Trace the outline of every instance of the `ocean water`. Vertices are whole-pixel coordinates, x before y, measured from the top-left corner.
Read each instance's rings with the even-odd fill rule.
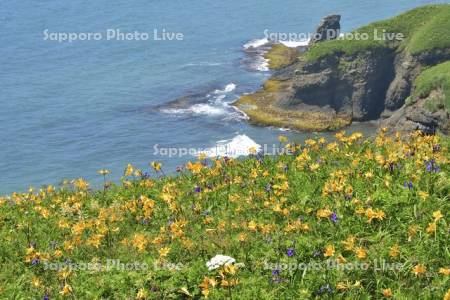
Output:
[[[248,125],[242,115],[228,105],[239,96],[256,90],[269,75],[260,57],[250,57],[244,50],[244,45],[264,37],[264,31],[287,33],[312,33],[323,16],[332,13],[341,13],[344,32],[369,22],[392,16],[416,6],[439,2],[418,0],[307,1],[303,0],[265,1],[148,0],[124,1],[36,1],[23,0],[19,1],[2,1],[0,8],[0,194],[26,190],[30,186],[38,187],[44,184],[58,184],[62,179],[84,177],[96,184],[101,180],[95,172],[102,167],[112,171],[111,179],[116,180],[120,177],[126,164],[130,163],[147,170],[149,161],[161,161],[167,174],[193,157],[188,155],[169,157],[161,152],[162,148],[213,149],[218,144],[237,148],[249,145],[274,144],[281,131],[276,128],[260,128]],[[45,39],[45,29],[49,33],[64,33],[97,32],[103,35],[102,39],[67,42]],[[107,29],[129,32],[150,32],[150,40],[106,40]],[[160,35],[162,31],[183,34],[183,40],[152,40],[155,28]],[[310,134],[283,132],[299,142]],[[372,125],[354,125],[350,130],[373,131]]]

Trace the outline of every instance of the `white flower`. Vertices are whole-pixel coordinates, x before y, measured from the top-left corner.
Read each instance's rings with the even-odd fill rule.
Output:
[[[235,259],[231,257],[222,255],[215,255],[211,260],[206,263],[206,265],[210,271],[213,270],[217,269],[217,268],[235,263]]]

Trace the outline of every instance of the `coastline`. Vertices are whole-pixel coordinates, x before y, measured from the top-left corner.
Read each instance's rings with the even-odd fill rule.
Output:
[[[293,54],[294,50],[281,44],[271,44],[271,48],[264,55],[274,73],[263,85],[261,89],[251,94],[242,96],[233,104],[249,116],[249,122],[256,125],[284,127],[305,131],[327,131],[343,128],[355,121],[377,121],[384,126],[404,132],[410,132],[418,129],[430,133],[437,132],[450,133],[450,102],[446,99],[450,98],[448,89],[432,94],[440,86],[428,84],[428,90],[418,93],[420,76],[427,68],[437,66],[445,75],[445,62],[450,61],[450,40],[445,34],[441,35],[434,32],[432,28],[446,28],[450,14],[450,4],[426,6],[409,11],[391,19],[375,22],[357,29],[351,33],[353,39],[347,40],[344,34],[337,32],[329,39],[310,41],[310,45]],[[316,32],[327,32],[340,29],[340,16],[332,16],[324,17]],[[412,111],[406,107],[412,102],[426,103],[435,102],[442,104],[419,105],[421,116],[412,115]],[[428,43],[423,42],[427,39],[424,30],[436,37]],[[422,19],[427,22],[416,28],[415,23]],[[394,32],[397,27],[403,28],[403,32]],[[364,36],[364,39],[354,39],[355,36]],[[400,117],[396,111],[404,111]]]

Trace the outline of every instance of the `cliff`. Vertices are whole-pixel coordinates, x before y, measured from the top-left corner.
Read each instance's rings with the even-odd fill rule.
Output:
[[[278,126],[302,130],[320,131],[337,129],[350,124],[354,121],[364,121],[382,119],[381,124],[403,130],[420,129],[433,132],[437,129],[448,133],[450,104],[448,100],[449,96],[449,66],[444,63],[450,60],[450,5],[429,5],[412,10],[393,18],[364,26],[338,39],[316,39],[312,41],[307,51],[302,53],[298,52],[296,59],[292,59],[292,52],[284,63],[276,63],[274,74],[264,85],[262,89],[252,94],[243,96],[234,104],[246,113],[253,124]],[[338,16],[331,16],[321,23],[318,30],[324,32],[328,23],[333,31],[340,28]],[[278,46],[277,53],[283,53],[282,47]],[[431,83],[437,79],[438,84]]]

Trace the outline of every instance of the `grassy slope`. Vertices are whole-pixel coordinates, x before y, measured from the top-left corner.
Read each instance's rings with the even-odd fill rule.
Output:
[[[443,103],[448,111],[450,112],[450,61],[430,68],[424,71],[419,75],[414,84],[414,91],[412,96],[413,100],[419,98],[424,98],[428,96],[433,90],[440,89],[443,91],[444,96]]]
[[[450,269],[448,234],[449,226],[450,160],[449,141],[433,137],[414,136],[409,142],[381,135],[373,141],[363,141],[358,133],[348,137],[338,133],[337,141],[328,143],[320,139],[306,141],[304,146],[288,146],[295,155],[210,162],[207,168],[199,162],[188,165],[188,171],[175,178],[165,177],[155,180],[141,177],[142,172],[128,167],[121,186],[112,186],[105,191],[89,191],[83,179],[56,191],[51,187],[25,194],[14,194],[7,198],[0,198],[0,299],[42,299],[46,293],[53,299],[164,299],[199,298],[209,292],[209,299],[313,299],[318,298],[377,299],[390,292],[397,299],[441,299],[450,287],[449,276]],[[44,268],[45,264],[64,261],[105,263],[106,259],[118,259],[122,262],[146,262],[151,268],[145,271],[88,271],[58,272]],[[340,260],[340,268],[291,272],[282,269],[278,274],[270,264],[265,269],[265,262],[286,264],[313,263],[324,265],[327,259]],[[230,255],[246,266],[236,269],[208,271],[204,263],[216,254]],[[157,263],[183,263],[181,270],[153,269]],[[342,264],[367,263],[367,269],[345,270]],[[383,260],[389,264],[400,263],[399,270],[379,270]],[[432,158],[435,164],[426,166]]]
[[[397,46],[401,49],[405,49],[413,54],[437,48],[450,47],[450,5],[444,4],[442,5],[430,5],[414,9],[400,15],[387,20],[373,23],[355,30],[353,33],[367,33],[371,37],[367,40],[337,40],[319,43],[310,49],[306,54],[307,60],[315,60],[327,55],[338,53],[354,54],[359,52],[387,46]],[[393,43],[389,44],[385,41],[378,41],[373,38],[375,29],[377,29],[380,35],[383,29],[390,33],[404,33],[405,39],[400,43]]]

